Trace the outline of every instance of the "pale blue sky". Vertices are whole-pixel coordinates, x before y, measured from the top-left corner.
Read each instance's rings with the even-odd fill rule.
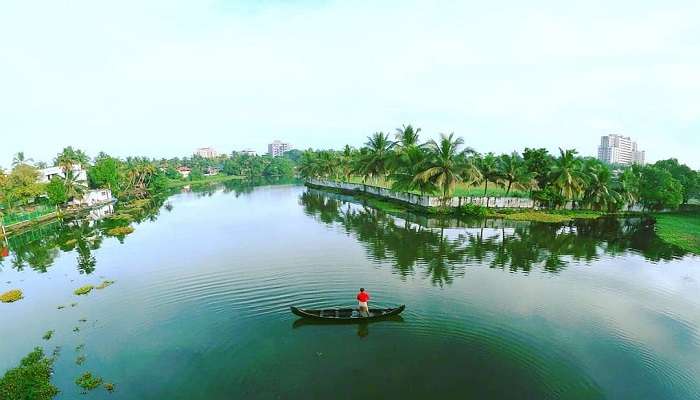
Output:
[[[75,145],[93,155],[102,150],[115,155],[179,156],[191,154],[196,147],[211,145],[223,153],[250,147],[262,152],[273,138],[289,141],[299,148],[338,148],[346,143],[359,147],[374,130],[392,131],[403,123],[419,125],[427,136],[454,131],[479,151],[507,152],[525,147],[575,147],[584,155],[594,155],[600,135],[619,132],[636,139],[651,161],[672,156],[700,169],[700,1],[498,1],[488,2],[382,1],[308,2],[140,1],[99,2],[93,1],[4,1],[0,5],[0,166],[8,167],[13,153],[23,151],[35,159],[48,160],[65,145]]]

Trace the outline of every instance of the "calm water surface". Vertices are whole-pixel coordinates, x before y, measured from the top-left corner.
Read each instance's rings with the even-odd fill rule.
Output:
[[[314,192],[296,184],[248,189],[228,188],[172,195],[157,213],[140,218],[134,233],[122,239],[105,236],[99,222],[87,220],[50,226],[10,241],[10,252],[0,258],[0,291],[21,287],[26,299],[12,304],[0,304],[0,373],[13,366],[35,346],[62,346],[53,381],[61,390],[60,399],[239,399],[424,398],[567,399],[700,399],[700,260],[658,240],[649,224],[640,219],[606,220],[558,225],[493,221],[439,221],[413,216],[389,216],[344,197]],[[287,310],[290,304],[313,307],[353,305],[358,287],[367,287],[376,305],[408,304],[400,319],[361,325],[326,325],[300,321]],[[100,389],[81,397],[73,379],[88,370],[117,385],[114,394]],[[98,283],[105,278],[117,281],[113,286],[79,297],[71,293],[79,286]],[[40,338],[50,328],[57,332],[48,343]],[[74,363],[80,353],[87,359],[81,367]]]

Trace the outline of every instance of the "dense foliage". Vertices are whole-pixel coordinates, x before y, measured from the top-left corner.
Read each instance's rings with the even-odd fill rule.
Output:
[[[646,209],[653,210],[675,208],[700,194],[700,178],[697,172],[673,159],[660,161],[652,165],[623,167],[607,165],[591,157],[581,157],[574,149],[560,149],[557,155],[550,154],[547,149],[526,148],[524,152],[498,155],[491,153],[482,154],[469,147],[464,147],[464,139],[453,134],[441,135],[440,139],[419,143],[419,130],[409,125],[397,129],[393,141],[388,133],[378,132],[369,137],[363,148],[355,149],[347,146],[342,150],[306,150],[299,159],[299,172],[303,177],[350,181],[358,177],[364,182],[388,187],[393,190],[438,195],[446,200],[455,193],[457,186],[471,188],[482,187],[484,196],[489,195],[489,188],[497,187],[502,189],[505,196],[522,193],[551,208],[561,207],[571,202],[572,207],[611,211],[640,204]]]

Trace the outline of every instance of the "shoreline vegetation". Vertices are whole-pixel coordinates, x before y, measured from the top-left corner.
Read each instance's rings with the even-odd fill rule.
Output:
[[[348,145],[341,150],[307,150],[300,156],[299,173],[307,182],[307,186],[314,187],[308,180],[319,180],[371,185],[394,192],[440,197],[442,205],[437,207],[424,207],[402,202],[372,193],[345,190],[344,193],[363,198],[376,197],[371,202],[381,209],[394,211],[412,209],[427,213],[560,223],[577,218],[597,218],[604,215],[639,214],[657,216],[659,236],[698,253],[698,230],[695,222],[698,211],[671,215],[661,212],[678,210],[680,206],[688,207],[692,199],[700,198],[700,173],[673,159],[661,160],[649,165],[608,165],[592,157],[582,157],[573,149],[559,149],[559,155],[553,155],[545,148],[525,148],[522,153],[514,152],[508,154],[480,153],[465,144],[464,138],[441,134],[439,139],[421,142],[419,138],[420,128],[404,125],[396,129],[393,139],[389,133],[377,132],[367,138],[366,143],[359,150]],[[485,207],[480,205],[455,203],[452,197],[513,197],[530,199],[534,207],[514,209]],[[320,186],[321,190],[339,189]]]

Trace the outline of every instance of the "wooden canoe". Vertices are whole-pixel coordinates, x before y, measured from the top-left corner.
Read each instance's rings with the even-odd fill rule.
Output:
[[[293,313],[298,316],[317,320],[340,321],[366,321],[375,320],[400,314],[405,309],[405,305],[393,308],[370,308],[369,312],[370,316],[363,316],[355,309],[350,308],[338,309],[303,309],[292,306],[290,308]]]

